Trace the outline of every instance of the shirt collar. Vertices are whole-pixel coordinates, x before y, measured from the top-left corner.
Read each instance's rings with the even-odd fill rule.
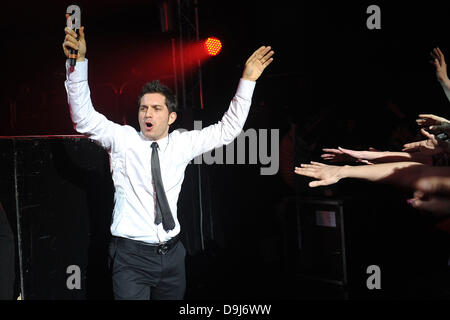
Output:
[[[163,138],[155,141],[148,139],[140,130],[139,134],[141,138],[151,144],[153,142],[157,142],[160,150],[164,152],[165,152],[169,142],[169,138],[170,134]]]

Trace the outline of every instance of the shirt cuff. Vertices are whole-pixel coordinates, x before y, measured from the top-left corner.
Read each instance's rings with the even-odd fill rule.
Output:
[[[236,94],[238,96],[241,98],[248,100],[251,100],[256,83],[255,81],[246,80],[241,78],[240,80]]]
[[[68,58],[66,61],[66,79],[71,82],[76,82],[87,81],[88,71],[88,61],[86,58],[85,60],[80,62],[76,62],[75,68],[70,66],[70,61]]]

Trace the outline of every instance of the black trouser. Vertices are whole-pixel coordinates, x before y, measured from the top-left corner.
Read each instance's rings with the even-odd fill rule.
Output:
[[[186,286],[185,271],[185,259],[186,251],[180,240],[165,254],[158,253],[157,248],[134,240],[124,238],[112,237],[109,249],[109,259],[112,276],[114,296],[116,300],[147,300],[151,299],[160,300],[183,300]]]

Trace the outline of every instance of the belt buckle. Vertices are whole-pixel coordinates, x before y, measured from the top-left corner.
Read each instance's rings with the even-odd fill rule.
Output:
[[[168,244],[162,244],[158,246],[157,251],[159,255],[164,255],[169,251],[169,247]]]

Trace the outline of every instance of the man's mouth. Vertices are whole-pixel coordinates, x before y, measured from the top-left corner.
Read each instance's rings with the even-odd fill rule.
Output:
[[[153,124],[149,122],[147,122],[145,123],[147,130],[150,130],[153,126]]]

